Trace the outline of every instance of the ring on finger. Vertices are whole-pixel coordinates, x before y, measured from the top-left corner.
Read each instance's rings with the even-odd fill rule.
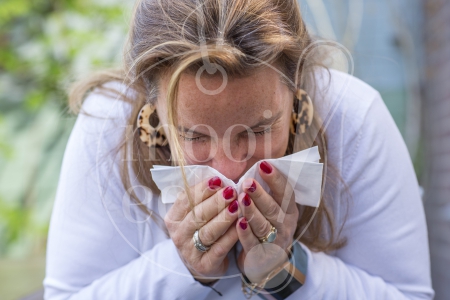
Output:
[[[197,230],[194,232],[193,239],[194,245],[196,248],[198,250],[202,252],[207,252],[210,248],[210,246],[205,246],[201,241],[199,237],[199,230]]]
[[[269,232],[266,236],[258,238],[261,243],[273,243],[275,240],[277,236],[277,229],[272,225],[271,224],[271,228]]]

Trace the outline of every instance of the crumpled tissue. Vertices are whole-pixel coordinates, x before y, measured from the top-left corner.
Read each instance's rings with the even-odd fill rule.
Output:
[[[295,195],[295,201],[300,204],[314,207],[318,207],[320,201],[322,182],[323,164],[319,163],[320,157],[317,145],[315,146],[293,154],[275,159],[264,159],[268,162],[284,175],[293,188]],[[205,165],[189,165],[184,167],[188,185],[192,186],[212,177],[217,175],[222,181],[225,186],[233,186],[239,194],[243,191],[241,186],[243,181],[247,178],[253,178],[268,192],[270,192],[269,187],[261,177],[258,170],[261,160],[255,164],[235,183],[213,168]],[[177,198],[177,194],[185,189],[182,177],[181,167],[175,166],[170,166],[154,165],[154,167],[150,170],[155,183],[161,191],[161,199],[164,204],[169,204],[174,203]]]

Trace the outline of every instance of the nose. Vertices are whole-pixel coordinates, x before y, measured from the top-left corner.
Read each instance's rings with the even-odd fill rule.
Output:
[[[218,147],[216,154],[212,160],[211,167],[217,170],[222,174],[236,183],[238,182],[239,178],[243,175],[247,168],[247,149],[241,145],[235,145],[231,147],[227,145],[222,144],[222,147]]]

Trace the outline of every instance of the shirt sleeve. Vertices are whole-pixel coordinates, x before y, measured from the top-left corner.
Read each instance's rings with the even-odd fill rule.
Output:
[[[144,235],[155,240],[151,248],[144,250],[141,246],[142,240],[137,227],[144,226],[142,222],[131,221],[122,204],[126,193],[120,178],[119,164],[122,153],[115,155],[114,149],[120,141],[125,129],[127,108],[122,101],[115,101],[110,97],[92,93],[85,101],[82,108],[91,115],[79,114],[68,142],[64,156],[50,225],[47,248],[46,275],[44,281],[45,299],[178,299],[183,298],[204,299],[212,289],[202,285],[193,278],[181,259],[171,239],[167,238],[157,238],[159,229],[154,224]]]
[[[305,285],[294,294],[296,298],[305,299],[433,299],[434,292],[431,286],[429,252],[425,217],[418,184],[407,149],[399,132],[380,95],[377,94],[370,105],[359,129],[355,131],[345,146],[346,161],[343,165],[342,175],[349,188],[351,195],[348,212],[342,235],[347,238],[347,246],[330,255],[320,252],[313,252],[302,244],[308,255],[308,269]]]

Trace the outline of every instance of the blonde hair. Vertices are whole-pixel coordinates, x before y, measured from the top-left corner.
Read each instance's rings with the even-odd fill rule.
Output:
[[[201,66],[207,48],[206,56],[211,63],[215,63],[224,68],[228,76],[246,76],[259,69],[272,64],[280,67],[284,83],[293,91],[301,87],[309,92],[314,100],[314,80],[313,71],[317,66],[321,66],[319,57],[312,46],[313,41],[306,28],[301,16],[297,0],[144,0],[137,3],[134,11],[124,59],[124,65],[121,69],[102,71],[74,84],[69,95],[69,104],[72,111],[78,113],[86,94],[94,88],[106,89],[103,84],[112,81],[124,82],[134,93],[132,98],[123,94],[119,98],[132,104],[133,109],[127,124],[134,124],[132,137],[124,137],[123,142],[118,148],[123,150],[124,157],[121,172],[121,177],[126,190],[130,190],[131,198],[162,228],[168,233],[160,216],[146,208],[132,190],[127,158],[130,150],[136,160],[132,162],[132,168],[141,184],[147,186],[156,194],[160,192],[151,177],[150,170],[154,164],[167,164],[171,156],[183,157],[177,133],[173,132],[177,122],[177,97],[178,85],[181,74],[185,72],[196,72]],[[167,75],[170,77],[166,96],[168,111],[168,117],[172,148],[158,148],[150,160],[145,159],[149,148],[140,141],[135,122],[140,109],[146,102],[155,103],[159,94],[160,79]],[[328,204],[332,197],[322,194],[322,200],[318,209],[310,207],[299,207],[300,213],[296,234],[305,231],[300,240],[313,250],[326,252],[343,247],[344,241],[338,239],[340,231],[335,228],[333,216]],[[326,136],[319,121],[319,116],[315,114],[313,123],[308,132],[296,139],[291,133],[286,155],[317,145],[326,169],[326,184],[335,185],[340,179],[338,172],[327,162],[327,151]],[[180,159],[178,163],[184,166],[184,160]],[[307,222],[313,217],[311,224]]]

